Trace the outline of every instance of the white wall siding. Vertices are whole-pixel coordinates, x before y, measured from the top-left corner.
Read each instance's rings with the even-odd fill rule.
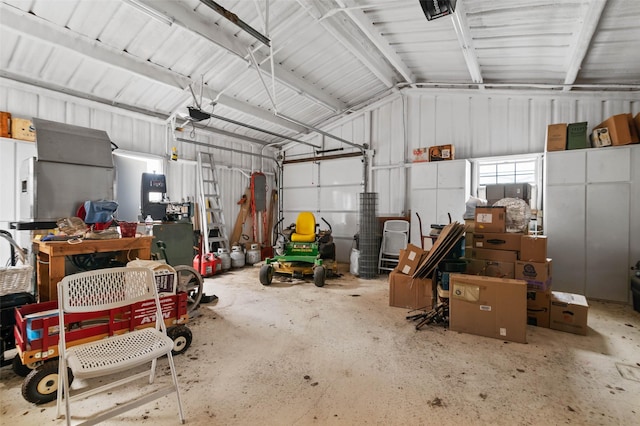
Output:
[[[554,95],[529,92],[520,95],[495,93],[472,92],[467,94],[454,91],[434,90],[407,90],[408,155],[416,148],[435,145],[451,144],[455,145],[456,157],[466,159],[538,152],[543,152],[545,147],[546,125],[554,123],[587,121],[589,130],[611,115],[630,112],[634,114],[640,111],[640,98],[632,93],[606,92],[582,94],[569,93]]]
[[[552,123],[588,121],[589,130],[611,115],[625,112],[640,113],[640,99],[632,93],[614,92],[586,93],[563,93],[553,94],[533,92],[470,91],[435,89],[409,89],[398,94],[394,94],[363,111],[343,119],[323,130],[355,143],[367,143],[374,152],[371,164],[371,178],[369,190],[378,193],[378,215],[403,215],[412,203],[408,197],[413,183],[409,182],[407,164],[412,162],[413,149],[453,143],[457,160],[544,152],[547,125]],[[345,203],[344,197],[323,196],[321,204],[317,204],[318,194],[308,195],[299,188],[287,190],[289,182],[298,182],[294,186],[307,180],[310,166],[286,165],[285,170],[285,190],[283,197],[284,208],[292,213],[305,208],[326,211],[340,210]],[[317,144],[324,142],[325,149],[343,146],[347,149],[346,145],[327,137],[308,135],[304,140]],[[310,156],[313,148],[299,145],[287,150],[287,156]],[[345,239],[358,231],[357,227],[348,230],[342,223],[335,235]],[[332,193],[331,188],[322,188],[322,194]],[[349,222],[357,221],[357,216],[349,215]],[[324,177],[321,162],[319,174]],[[336,191],[347,190],[337,186]],[[337,182],[325,182],[330,186]]]

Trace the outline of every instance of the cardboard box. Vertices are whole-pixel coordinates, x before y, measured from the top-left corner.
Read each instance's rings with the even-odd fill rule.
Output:
[[[454,160],[454,154],[455,150],[453,145],[447,144],[448,145],[433,146],[429,147],[429,161],[433,161]]]
[[[586,335],[588,328],[587,324],[588,320],[588,304],[587,300],[584,296],[575,294],[558,292],[552,292],[550,303],[550,328],[575,334]]]
[[[538,262],[545,262],[547,258],[547,236],[523,235],[521,238],[521,244],[519,260],[523,261]]]
[[[526,284],[518,280],[504,279],[458,274],[451,274],[450,279],[450,330],[516,342],[526,343],[527,312],[526,307]]]
[[[548,312],[550,308],[551,291],[543,291],[527,290],[527,308],[533,310],[546,311]]]
[[[428,150],[428,148],[424,147],[422,148],[417,148],[413,149],[413,162],[425,162],[429,161]]]
[[[608,128],[600,128],[598,129],[594,129],[591,135],[591,146],[600,148],[601,147],[606,147],[612,145],[611,139],[609,135]]]
[[[612,145],[616,146],[634,143],[638,143],[638,133],[635,128],[635,126],[630,125],[630,114],[619,114],[610,117],[593,129],[607,128],[611,139]],[[634,132],[630,129],[634,126]]]
[[[11,114],[7,112],[4,112],[0,111],[0,137],[9,138],[11,138]]]
[[[16,139],[28,141],[36,141],[36,136],[32,121],[27,119],[17,118],[11,118],[11,133],[13,138]]]
[[[412,277],[401,273],[394,269],[389,275],[389,306],[399,307],[407,309],[431,309],[433,305],[433,289],[431,279],[412,278]]]
[[[640,131],[636,128],[633,117],[631,113],[628,113],[627,116],[630,129],[630,133],[632,141],[631,143],[639,143],[640,141]]]
[[[476,232],[474,235],[474,242],[473,244],[474,248],[478,248],[515,251],[520,251],[521,247],[521,239],[524,234],[518,233],[482,233]]]
[[[507,262],[491,260],[475,259],[465,259],[468,261],[465,273],[471,275],[487,276],[490,277],[515,279],[515,262]]]
[[[550,328],[550,314],[549,309],[543,311],[533,310],[527,308],[527,324],[529,325],[546,328]]]
[[[640,113],[637,113],[634,118],[634,122],[636,129],[636,131],[639,135],[640,137]]]
[[[506,207],[502,206],[498,207],[484,206],[478,206],[475,210],[475,232],[486,232],[501,233],[505,232],[506,226]]]
[[[427,252],[416,246],[412,244],[408,244],[406,249],[400,251],[399,261],[396,270],[406,275],[411,275],[415,272],[417,267],[420,263],[423,257]]]
[[[566,149],[567,139],[567,123],[559,123],[555,124],[548,125],[546,140],[546,151],[560,151]]]
[[[552,259],[548,258],[545,262],[535,262],[517,261],[515,264],[515,278],[523,280],[527,282],[527,285],[530,290],[547,291],[551,288],[552,270]]]
[[[571,123],[567,125],[567,150],[578,149],[590,148],[590,143],[587,137],[587,122],[580,122],[578,123]]]
[[[477,248],[471,247],[465,251],[465,257],[474,259],[489,260],[508,262],[515,263],[518,259],[518,251],[502,250],[487,249]]]

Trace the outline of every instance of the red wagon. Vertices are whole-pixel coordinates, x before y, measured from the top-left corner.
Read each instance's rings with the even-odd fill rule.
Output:
[[[58,386],[58,337],[60,330],[56,301],[25,305],[16,309],[14,332],[16,346],[23,368],[14,368],[18,374],[26,375],[22,388],[22,395],[27,401],[38,404],[49,402],[56,399]],[[71,346],[104,338],[104,337],[154,325],[155,306],[153,300],[133,304],[126,307],[87,314],[66,314],[64,327],[67,345]],[[187,307],[187,293],[179,292],[175,294],[168,294],[160,299],[164,320],[167,327],[167,334],[174,342],[173,354],[181,354],[190,346],[192,338],[191,330],[185,325],[189,318]]]

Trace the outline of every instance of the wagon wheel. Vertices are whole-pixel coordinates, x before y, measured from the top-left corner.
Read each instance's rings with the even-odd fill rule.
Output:
[[[12,362],[12,368],[14,372],[18,375],[22,377],[26,377],[32,371],[39,366],[43,364],[43,361],[37,361],[33,363],[27,364],[23,364],[21,359],[19,355],[15,355]]]
[[[187,327],[183,325],[179,325],[174,327],[170,327],[167,331],[167,335],[172,339],[174,343],[174,347],[172,351],[172,355],[178,355],[183,353],[187,350],[190,345],[192,341],[192,334],[191,330]]]
[[[58,360],[52,360],[46,362],[32,371],[24,380],[22,386],[22,394],[25,400],[37,404],[42,404],[56,400],[59,386]],[[71,369],[68,367],[69,387],[74,379]]]
[[[185,265],[178,265],[174,267],[176,271],[178,279],[178,286],[177,290],[187,293],[187,310],[190,315],[198,306],[203,294],[203,279],[200,273],[199,273],[192,267]]]

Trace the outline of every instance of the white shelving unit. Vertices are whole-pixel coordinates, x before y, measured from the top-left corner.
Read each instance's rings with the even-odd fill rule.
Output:
[[[452,160],[447,161],[416,163],[411,164],[411,194],[410,198],[411,220],[411,236],[410,241],[415,245],[420,246],[420,227],[415,213],[420,214],[424,234],[428,235],[431,229],[431,224],[449,224],[449,213],[452,221],[464,222],[463,217],[466,206],[466,202],[470,195],[471,173],[470,161],[466,160]],[[428,243],[425,248],[429,247]]]
[[[548,237],[548,254],[553,260],[553,290],[583,294],[588,297],[628,303],[630,299],[629,290],[630,267],[640,258],[640,145],[553,152],[546,153],[545,170],[545,232]]]

